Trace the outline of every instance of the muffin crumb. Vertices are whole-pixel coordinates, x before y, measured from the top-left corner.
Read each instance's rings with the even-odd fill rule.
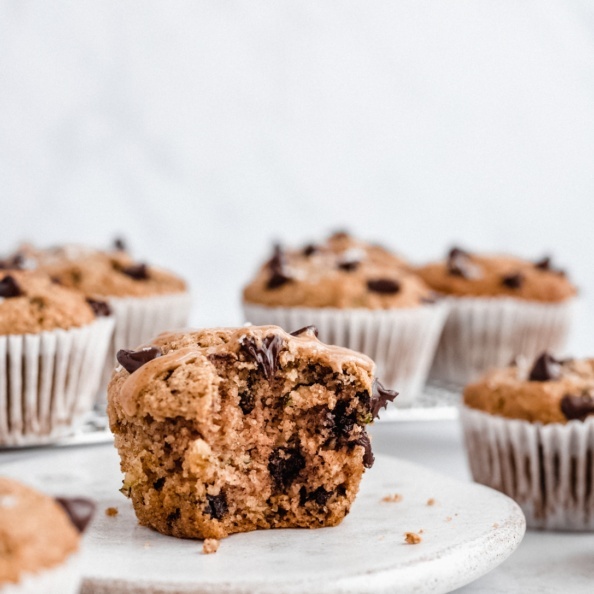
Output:
[[[219,540],[211,538],[204,539],[202,550],[202,554],[213,554],[217,552],[220,544]]]
[[[382,502],[398,502],[402,501],[403,498],[401,494],[400,494],[394,493],[396,494],[388,495],[386,496],[381,499]]]
[[[114,517],[118,515],[119,511],[117,507],[109,507],[105,509],[105,515],[109,517]]]
[[[427,506],[434,506],[436,502],[434,498],[429,498],[426,503]]]
[[[414,545],[418,544],[422,542],[422,538],[418,533],[410,532],[406,532],[404,536],[405,536],[405,540],[406,544]]]

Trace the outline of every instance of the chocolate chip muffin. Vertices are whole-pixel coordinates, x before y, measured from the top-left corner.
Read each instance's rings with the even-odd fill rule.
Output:
[[[0,445],[29,445],[53,441],[74,430],[92,408],[113,326],[106,303],[88,299],[80,292],[53,283],[48,276],[40,272],[4,268],[0,273]]]
[[[459,248],[452,248],[444,261],[417,268],[417,272],[430,287],[446,298],[450,310],[430,374],[437,379],[462,385],[478,377],[489,368],[504,366],[516,356],[534,357],[543,350],[561,351],[565,345],[571,319],[573,299],[577,290],[562,270],[556,268],[549,257],[533,262],[510,256],[490,256],[474,254]]]
[[[594,359],[578,360],[571,359],[559,360],[548,353],[542,353],[533,361],[522,360],[509,367],[490,371],[478,381],[465,387],[462,418],[469,461],[475,480],[504,492],[515,499],[522,507],[530,526],[540,528],[582,530],[594,530],[594,481],[592,471],[594,451]]]
[[[80,577],[75,559],[80,545],[79,529],[89,520],[94,506],[86,500],[65,500],[57,501],[11,479],[0,477],[0,551],[0,591],[12,594],[74,594],[78,592]],[[76,525],[64,507],[69,511],[76,511]]]
[[[422,279],[409,272],[405,262],[384,248],[363,242],[340,232],[321,243],[307,245],[299,249],[286,250],[276,246],[270,259],[261,267],[256,276],[245,288],[243,294],[244,313],[247,320],[256,324],[275,324],[288,328],[312,324],[317,326],[323,341],[363,352],[376,362],[380,374],[390,387],[397,387],[402,394],[399,404],[410,404],[422,389],[444,320],[445,310],[441,304],[435,303],[434,294]]]
[[[29,245],[22,246],[13,258],[19,259],[22,265],[39,269],[50,275],[56,283],[79,290],[92,299],[107,302],[113,313],[115,324],[112,340],[107,355],[97,398],[100,407],[105,408],[106,388],[116,363],[115,355],[118,348],[129,348],[146,341],[160,332],[173,328],[180,328],[187,324],[192,301],[185,282],[171,272],[135,260],[126,252],[124,244],[120,241],[110,250],[102,251],[84,246],[68,245],[41,250]]]
[[[358,353],[321,343],[311,327],[288,334],[276,326],[217,329],[160,335],[151,345],[135,351],[119,351],[120,366],[109,386],[108,413],[125,478],[122,491],[132,500],[139,522],[171,536],[194,538],[222,538],[229,534],[267,528],[333,526],[341,522],[354,501],[364,469],[374,462],[366,426],[395,395],[373,379],[373,361]]]

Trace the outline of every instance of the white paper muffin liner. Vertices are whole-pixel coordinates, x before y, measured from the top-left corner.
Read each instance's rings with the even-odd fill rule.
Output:
[[[504,367],[510,364],[513,358],[520,355],[533,359],[546,350],[557,354],[564,348],[572,319],[573,301],[552,304],[528,302],[512,298],[500,298],[445,297],[449,311],[430,372],[431,378],[461,386],[477,379],[487,370],[494,367]]]
[[[73,554],[65,562],[55,567],[41,570],[37,573],[27,573],[22,575],[20,580],[17,584],[9,583],[0,586],[0,594],[78,594],[81,580],[80,571],[80,558],[78,554]]]
[[[189,292],[178,293],[148,297],[109,298],[108,302],[115,318],[115,325],[112,338],[103,369],[101,382],[97,396],[97,402],[99,406],[106,407],[106,390],[116,364],[116,352],[121,349],[133,349],[149,341],[160,333],[165,331],[178,329],[187,325],[191,308],[191,296]]]
[[[33,445],[51,442],[71,432],[92,409],[114,323],[112,317],[103,317],[88,325],[66,330],[60,329],[32,334],[0,336],[0,445]]]
[[[505,493],[518,503],[526,516],[528,527],[535,528],[561,530],[594,531],[594,417],[583,421],[571,421],[566,424],[554,423],[546,425],[492,415],[462,406],[461,417],[469,463],[474,480]]]
[[[319,333],[319,339],[323,342],[345,347],[364,353],[376,362],[376,375],[385,386],[398,391],[399,395],[395,402],[397,406],[410,405],[423,388],[448,308],[442,303],[429,304],[414,308],[384,310],[280,307],[269,307],[244,303],[244,313],[246,320],[256,325],[275,324],[290,332],[308,325],[315,325]]]

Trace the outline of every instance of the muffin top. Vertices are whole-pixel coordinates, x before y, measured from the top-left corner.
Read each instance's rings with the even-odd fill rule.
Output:
[[[10,270],[0,269],[0,335],[19,334],[30,334],[59,329],[68,329],[89,324],[94,321],[97,315],[109,315],[109,309],[105,303],[85,298],[80,292],[54,283],[46,274],[36,271]]]
[[[219,328],[161,334],[151,344],[136,351],[120,351],[117,358],[120,363],[109,385],[109,407],[128,417],[148,415],[157,420],[186,415],[192,411],[198,416],[211,414],[208,410],[209,397],[220,382],[215,364],[217,358],[229,359],[247,368],[262,367],[266,376],[273,375],[278,366],[301,357],[310,358],[318,364],[340,372],[347,369],[361,378],[362,383],[370,383],[375,366],[372,360],[362,354],[342,347],[324,344],[317,339],[317,331],[312,325],[289,334],[277,326],[247,326],[238,328]],[[205,398],[195,398],[196,393],[208,396]]]
[[[432,292],[421,279],[407,271],[405,262],[384,248],[359,241],[344,233],[337,233],[321,244],[309,245],[297,250],[284,250],[276,245],[272,258],[262,266],[256,276],[243,290],[244,302],[274,307],[353,308],[384,309],[414,307],[431,300],[433,296]]]
[[[490,256],[473,254],[458,248],[454,248],[449,251],[446,261],[429,264],[415,270],[433,290],[443,294],[460,296],[501,297],[511,297],[527,300],[543,302],[560,302],[568,299],[576,294],[576,288],[567,278],[564,272],[553,267],[550,258],[546,257],[536,263],[508,256]]]
[[[120,297],[147,297],[182,292],[186,290],[186,284],[182,279],[169,272],[159,268],[136,262],[123,249],[115,249],[111,251],[102,251],[75,245],[69,245],[45,249],[38,249],[28,245],[21,247],[14,258],[18,257],[27,265],[45,272],[62,285],[80,290],[86,295],[95,298]]]
[[[578,360],[574,359],[558,360],[546,352],[532,362],[521,361],[510,367],[490,371],[477,382],[467,386],[464,391],[464,403],[468,406],[490,414],[533,422],[548,423],[566,423],[572,420],[584,420],[589,416],[594,414],[594,359]]]
[[[0,477],[0,552],[0,584],[19,582],[22,574],[32,573],[51,568],[64,562],[68,556],[78,550],[80,538],[79,532],[61,505],[53,499],[15,481],[4,477]]]

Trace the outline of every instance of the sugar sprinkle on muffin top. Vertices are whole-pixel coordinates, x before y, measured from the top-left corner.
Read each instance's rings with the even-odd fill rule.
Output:
[[[245,302],[273,307],[356,308],[383,309],[413,307],[432,300],[433,294],[423,281],[408,271],[405,262],[383,247],[366,243],[341,232],[333,235],[323,243],[307,245],[300,249],[286,250],[277,245],[270,259],[261,267],[256,276],[245,288],[243,294]]]
[[[442,294],[458,296],[491,297],[512,297],[524,300],[546,302],[562,302],[576,295],[576,288],[568,279],[564,271],[556,268],[549,257],[533,262],[506,255],[495,255],[491,256],[475,254],[459,248],[452,248],[444,261],[421,266],[415,270],[431,288]]]

